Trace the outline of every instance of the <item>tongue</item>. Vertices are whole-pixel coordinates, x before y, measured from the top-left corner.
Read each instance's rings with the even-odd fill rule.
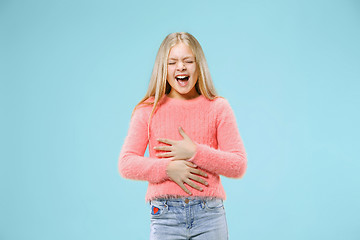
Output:
[[[178,80],[179,85],[183,87],[187,85],[188,81],[189,80]]]

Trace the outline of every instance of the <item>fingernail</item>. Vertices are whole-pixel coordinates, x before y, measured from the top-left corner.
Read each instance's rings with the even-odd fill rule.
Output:
[[[207,181],[206,183],[205,181],[205,185],[208,185]]]
[[[200,191],[203,191],[202,187],[201,189],[200,187]]]

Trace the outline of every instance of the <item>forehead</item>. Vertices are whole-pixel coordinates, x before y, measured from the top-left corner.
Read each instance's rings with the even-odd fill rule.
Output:
[[[173,46],[170,50],[169,54],[169,58],[178,58],[191,57],[195,57],[190,47],[184,43],[182,42],[179,43]]]

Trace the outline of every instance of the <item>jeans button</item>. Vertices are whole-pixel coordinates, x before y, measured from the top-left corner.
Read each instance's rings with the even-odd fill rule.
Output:
[[[189,203],[189,199],[185,198],[187,199],[184,200],[187,205]]]

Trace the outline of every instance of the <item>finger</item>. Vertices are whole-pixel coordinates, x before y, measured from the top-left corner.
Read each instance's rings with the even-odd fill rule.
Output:
[[[190,179],[186,179],[185,182],[187,184],[197,190],[202,191],[203,191],[202,187],[201,187],[196,184],[191,180]]]
[[[192,195],[192,194],[186,187],[183,183],[184,182],[176,182],[184,191],[190,195]]]
[[[185,140],[185,138],[186,138],[190,138],[189,137],[185,132],[182,127],[179,127],[179,132]]]
[[[199,169],[190,169],[190,172],[193,173],[206,177],[208,176],[205,172]]]
[[[174,148],[171,146],[155,146],[154,149],[159,150],[166,151],[170,151]]]
[[[167,139],[163,139],[159,138],[161,139],[157,139],[157,141],[172,145],[175,143],[173,140]]]
[[[175,155],[171,152],[165,152],[163,153],[157,153],[156,156],[161,157],[172,157]]]
[[[180,134],[184,137],[186,137],[186,134],[182,128],[183,127],[179,127],[178,129]]]
[[[188,177],[192,179],[193,179],[193,180],[198,182],[206,186],[209,186],[209,183],[207,181],[200,177],[195,175],[192,175]]]
[[[197,165],[191,162],[187,161],[185,161],[185,163],[188,167],[189,166],[193,168],[196,168],[197,166]]]
[[[202,178],[196,175],[192,174],[188,177],[191,179],[193,179],[193,180],[203,184],[203,185],[208,186],[208,183]]]

